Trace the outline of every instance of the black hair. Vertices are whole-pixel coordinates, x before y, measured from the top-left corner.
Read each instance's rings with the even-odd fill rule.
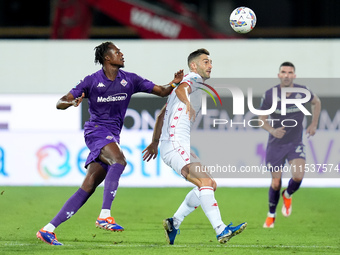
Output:
[[[188,57],[188,65],[190,68],[190,64],[192,60],[203,54],[210,55],[209,51],[203,48],[199,48],[201,49],[198,49],[190,54]]]
[[[282,66],[286,66],[293,67],[294,68],[294,72],[295,72],[295,68],[294,64],[288,61],[284,62],[280,65],[279,70],[280,70]]]
[[[111,42],[103,42],[103,43],[99,45],[94,48],[95,52],[95,58],[94,62],[97,63],[95,64],[100,63],[102,66],[104,62],[105,53],[106,54],[109,49],[109,46],[114,44]]]

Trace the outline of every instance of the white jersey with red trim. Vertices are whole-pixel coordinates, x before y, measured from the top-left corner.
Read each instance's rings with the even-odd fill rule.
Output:
[[[179,100],[175,92],[177,88],[175,88],[168,98],[164,119],[161,136],[160,140],[165,141],[178,141],[190,143],[190,129],[193,122],[189,120],[189,116],[186,112],[186,106],[183,102]],[[191,72],[185,75],[181,83],[187,83],[191,88],[191,92],[189,95],[189,99],[192,106],[195,111],[196,115],[201,111],[201,104],[202,90],[198,88],[202,87],[203,79],[198,73]]]

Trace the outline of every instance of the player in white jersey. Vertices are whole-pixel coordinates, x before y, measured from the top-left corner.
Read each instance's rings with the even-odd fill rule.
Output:
[[[180,92],[173,93],[169,96],[164,115],[164,119],[160,141],[162,141],[160,148],[162,158],[165,163],[170,166],[181,176],[181,171],[184,166],[191,162],[199,162],[199,160],[190,150],[190,130],[196,116],[201,111],[201,98],[202,90],[198,88],[202,87],[203,80],[201,76],[195,72],[191,72],[185,76],[181,83],[190,85],[185,90],[190,88],[191,92],[188,96],[189,96],[190,103],[187,111],[187,105],[183,102],[177,96]],[[192,115],[189,120],[187,113],[190,109]],[[183,88],[176,87],[175,91],[178,89],[183,90]],[[187,94],[186,90],[183,94]]]
[[[185,76],[177,88],[175,88],[168,99],[167,105],[164,106],[156,120],[152,142],[143,152],[143,159],[147,161],[157,156],[159,140],[161,140],[160,151],[161,156],[164,162],[187,180],[197,186],[189,192],[184,200],[172,218],[164,219],[163,223],[168,243],[173,244],[179,228],[184,218],[196,209],[200,205],[215,231],[217,239],[220,243],[225,243],[232,237],[242,232],[246,227],[248,223],[243,223],[236,226],[226,225],[222,221],[219,208],[214,195],[216,188],[216,183],[212,177],[207,173],[195,154],[190,151],[190,129],[201,109],[201,95],[204,82],[209,79],[212,67],[212,62],[210,58],[209,53],[206,49],[198,49],[190,54],[188,58],[188,65],[190,69],[190,73]]]

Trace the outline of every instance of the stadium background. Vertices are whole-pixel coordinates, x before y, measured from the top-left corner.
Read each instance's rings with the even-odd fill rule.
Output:
[[[164,27],[153,25],[140,19],[134,22],[124,16],[112,16],[116,6],[124,7],[124,1],[37,1],[35,6],[19,0],[1,2],[0,15],[0,84],[0,185],[80,185],[84,175],[83,165],[87,152],[83,139],[82,125],[86,117],[86,105],[64,111],[56,111],[55,105],[58,99],[72,88],[80,79],[100,68],[93,63],[94,55],[93,48],[103,41],[111,40],[121,48],[126,61],[125,70],[135,72],[159,84],[164,84],[171,80],[174,72],[183,67],[187,73],[186,57],[190,51],[203,47],[210,50],[214,65],[212,77],[220,79],[250,79],[239,87],[245,92],[249,83],[259,81],[253,90],[257,104],[262,93],[272,85],[282,61],[291,61],[296,65],[297,81],[301,78],[322,100],[322,112],[317,135],[306,142],[308,164],[339,164],[340,141],[339,134],[340,116],[338,71],[340,67],[340,26],[335,14],[335,9],[340,3],[333,1],[325,1],[321,4],[307,1],[282,1],[279,11],[266,1],[180,1],[140,1],[130,1],[143,17],[147,14],[148,21],[155,17],[168,21],[168,25],[176,25],[187,32],[175,38]],[[121,140],[123,149],[128,161],[128,166],[121,180],[121,186],[159,187],[188,185],[158,159],[150,163],[142,163],[141,152],[151,140],[153,123],[158,111],[166,100],[144,95],[137,95],[131,102]],[[226,156],[230,158],[232,164],[261,165],[263,158],[256,149],[266,144],[267,135],[263,130],[242,129],[218,131],[231,146],[226,146]],[[228,20],[230,11],[239,5],[245,5],[255,10],[258,20],[255,30],[245,35],[236,35],[229,27]],[[255,179],[233,179],[223,178],[218,180],[220,186],[268,186],[271,179],[262,175]],[[305,186],[340,186],[336,173],[329,179],[324,179],[325,174],[315,173],[314,177],[304,181]],[[205,136],[214,135],[218,132],[207,125],[201,124]],[[243,145],[247,145],[246,153],[237,153]],[[212,109],[215,115],[220,116],[222,110]],[[222,97],[229,102],[230,95],[222,93]],[[230,111],[230,103],[224,109]]]

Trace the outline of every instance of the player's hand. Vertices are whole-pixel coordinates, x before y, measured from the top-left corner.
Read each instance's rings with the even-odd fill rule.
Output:
[[[196,113],[194,109],[192,107],[189,101],[186,105],[186,114],[188,114],[189,118],[189,120],[193,122],[195,121]]]
[[[72,101],[74,107],[78,107],[79,105],[82,101],[85,96],[84,91],[81,96],[77,98]]]
[[[174,76],[173,83],[178,84],[183,80],[183,76],[184,74],[183,69],[180,70],[174,74]]]
[[[287,132],[283,129],[286,127],[281,127],[277,128],[270,132],[275,138],[279,138],[280,140],[285,134]]]
[[[157,157],[158,153],[158,143],[154,142],[153,142],[142,151],[143,155],[143,161],[147,161],[148,163],[151,159],[155,159]]]
[[[311,137],[309,136],[314,136],[316,132],[317,128],[316,125],[310,124],[312,125],[309,125],[306,131],[307,136],[308,134],[307,138]]]

